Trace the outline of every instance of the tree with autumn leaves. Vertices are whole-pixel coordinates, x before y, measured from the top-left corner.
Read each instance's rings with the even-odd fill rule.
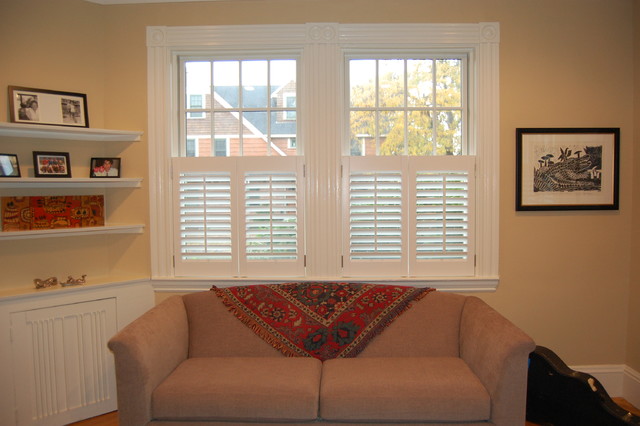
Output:
[[[378,143],[377,155],[458,155],[462,153],[463,90],[462,83],[462,59],[423,59],[421,60],[391,60],[393,65],[385,69],[383,60],[378,61],[380,71],[377,86],[373,77],[357,85],[351,85],[351,105],[350,120],[352,153],[356,153],[361,147],[361,140],[365,140],[366,155],[376,155],[375,147]]]

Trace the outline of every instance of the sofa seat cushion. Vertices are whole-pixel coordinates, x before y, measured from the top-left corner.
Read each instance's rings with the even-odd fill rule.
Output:
[[[163,420],[210,420],[251,421],[258,422],[315,420],[318,415],[319,391],[322,365],[319,360],[312,358],[256,358],[217,357],[219,358],[191,358],[184,361],[152,392],[152,418]]]
[[[323,419],[332,421],[393,422],[411,421],[416,422],[456,422],[485,421],[490,419],[490,397],[483,385],[462,359],[454,357],[392,358],[371,358],[337,359],[326,361],[323,366],[320,400],[320,414]]]

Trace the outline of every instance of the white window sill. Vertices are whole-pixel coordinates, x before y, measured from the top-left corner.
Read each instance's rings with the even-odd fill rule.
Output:
[[[181,278],[155,278],[150,281],[155,292],[185,293],[209,290],[214,285],[221,287],[226,287],[246,285],[278,283],[302,281],[329,281],[352,282],[361,282],[385,284],[397,284],[407,286],[427,286],[435,288],[440,291],[472,293],[489,292],[495,292],[499,283],[499,277],[484,277],[480,278],[474,277],[428,278],[408,278],[386,279],[361,277],[357,278],[331,277],[302,277],[298,278],[292,277],[281,279],[267,279],[231,278],[225,279],[217,278],[207,279]]]

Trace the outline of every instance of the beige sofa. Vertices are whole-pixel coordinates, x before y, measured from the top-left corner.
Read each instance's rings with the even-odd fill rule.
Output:
[[[525,422],[525,409],[528,354],[536,348],[533,340],[477,297],[441,292],[431,292],[394,321],[355,358],[338,358],[323,362],[311,357],[286,357],[255,334],[231,314],[213,292],[207,291],[168,298],[122,330],[108,343],[115,356],[120,425],[290,424],[421,424],[522,426]]]

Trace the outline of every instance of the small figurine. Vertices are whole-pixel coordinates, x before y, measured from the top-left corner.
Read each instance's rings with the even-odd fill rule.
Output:
[[[80,285],[86,283],[86,274],[81,276],[81,278],[75,279],[71,276],[68,276],[68,278],[66,282],[60,283],[63,287],[76,285]]]
[[[44,280],[38,278],[34,279],[35,288],[38,289],[46,288],[58,285],[58,281],[57,277],[50,277]]]

